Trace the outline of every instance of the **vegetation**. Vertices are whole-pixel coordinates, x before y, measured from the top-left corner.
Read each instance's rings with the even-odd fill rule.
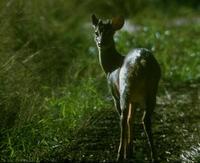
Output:
[[[127,26],[116,34],[115,38],[118,50],[125,55],[133,47],[145,47],[153,51],[162,68],[162,79],[159,90],[157,108],[155,112],[154,127],[154,132],[161,162],[182,161],[199,161],[200,155],[199,147],[200,139],[199,105],[200,91],[199,85],[200,81],[200,41],[199,37],[200,33],[199,1],[195,0],[186,3],[178,1],[173,2],[153,0],[108,1],[104,0],[98,1],[87,0],[83,2],[59,0],[35,0],[31,1],[21,0],[0,0],[0,7],[0,120],[0,161],[36,161],[49,160],[53,161],[69,159],[74,160],[92,160],[109,161],[115,159],[119,137],[118,118],[113,106],[111,97],[107,89],[104,75],[97,62],[97,50],[93,38],[93,32],[90,23],[90,13],[96,13],[101,17],[108,17],[119,14],[124,15],[127,19]],[[142,161],[146,152],[142,150],[145,144],[140,133],[140,125],[138,124],[135,159]]]

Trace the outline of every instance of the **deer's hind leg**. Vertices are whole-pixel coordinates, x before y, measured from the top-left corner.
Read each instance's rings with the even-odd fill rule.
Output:
[[[155,152],[153,141],[152,130],[152,114],[155,107],[156,102],[156,98],[157,97],[153,96],[149,98],[148,98],[146,102],[146,110],[144,111],[143,118],[143,123],[144,131],[146,135],[150,151],[151,158],[151,162],[155,162],[156,161]]]
[[[117,160],[120,161],[126,159],[127,155],[127,151],[128,137],[128,124],[127,124],[129,109],[129,102],[128,98],[124,97],[126,96],[121,96],[120,99],[121,112],[120,119],[120,129],[121,127],[120,136],[120,144],[119,146]]]
[[[128,139],[127,154],[127,158],[131,159],[132,157],[133,159],[133,148],[134,132],[134,115],[136,107],[136,103],[130,103],[129,106],[128,121],[127,119],[128,129]]]

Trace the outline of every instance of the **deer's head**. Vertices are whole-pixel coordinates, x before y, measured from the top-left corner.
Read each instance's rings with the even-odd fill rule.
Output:
[[[104,20],[99,19],[93,14],[91,18],[92,18],[92,24],[94,28],[95,34],[95,40],[98,47],[103,48],[109,47],[114,43],[113,40],[113,36],[116,30],[118,30],[122,28],[124,24],[124,18],[120,17],[115,17],[109,20],[102,21]]]

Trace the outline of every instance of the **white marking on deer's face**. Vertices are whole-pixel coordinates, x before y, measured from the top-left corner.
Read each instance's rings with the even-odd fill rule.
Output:
[[[94,24],[95,37],[95,41],[97,45],[97,47],[101,48],[105,48],[110,46],[111,43],[113,43],[113,39],[114,31],[109,20],[105,21],[103,21],[99,19],[97,24],[95,26]]]

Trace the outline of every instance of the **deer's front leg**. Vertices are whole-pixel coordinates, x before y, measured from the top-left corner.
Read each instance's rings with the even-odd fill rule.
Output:
[[[120,138],[120,143],[118,152],[117,161],[122,161],[120,160],[126,159],[126,157],[127,153],[126,155],[127,150],[126,152],[127,147],[127,143],[128,139],[127,141],[128,129],[127,123],[128,113],[128,105],[124,107],[122,107],[122,109],[120,117],[120,125],[121,129]]]
[[[119,70],[117,70],[115,71],[109,75],[107,76],[108,84],[109,88],[113,98],[115,107],[120,117],[121,113],[120,100],[119,91],[118,80]]]
[[[117,111],[120,117],[121,114],[120,101],[116,98],[113,96],[114,104]]]

